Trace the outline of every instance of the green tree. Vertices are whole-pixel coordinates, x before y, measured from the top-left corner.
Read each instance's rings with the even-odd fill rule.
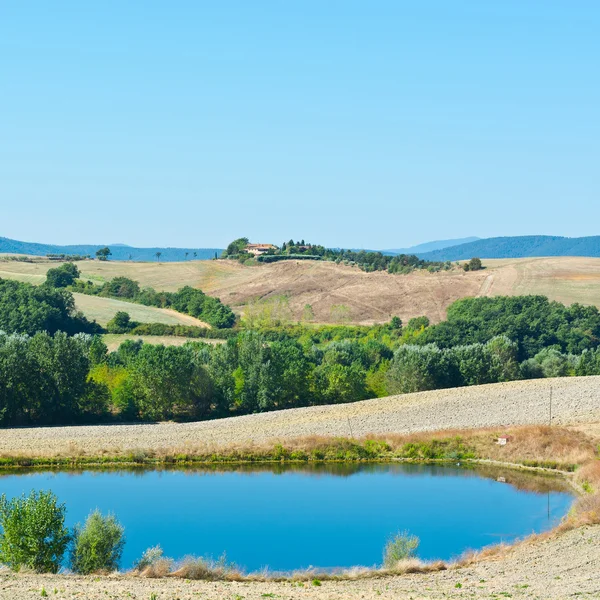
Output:
[[[0,537],[0,562],[17,572],[22,566],[38,572],[57,572],[70,539],[65,524],[65,505],[58,503],[56,496],[50,492],[33,491],[27,496],[23,495],[9,500],[4,494],[0,498],[0,526],[2,530]]]
[[[235,256],[239,254],[244,251],[250,240],[246,237],[242,237],[235,240],[228,245],[224,253],[225,257],[230,256]]]
[[[139,282],[123,276],[118,276],[103,284],[99,295],[112,297],[134,299],[140,294]]]
[[[71,566],[74,572],[85,575],[93,573],[116,571],[121,558],[125,542],[123,527],[113,515],[104,516],[96,509],[88,517],[84,525],[77,524],[74,528],[70,559]]]
[[[156,258],[157,258],[157,262],[160,262],[160,256],[163,254],[159,251],[158,250],[155,254]]]
[[[469,270],[472,271],[477,271],[482,269],[483,268],[481,259],[480,258],[474,257],[469,261]]]
[[[111,250],[107,247],[99,248],[96,252],[96,257],[101,261],[107,261],[108,259],[112,254]]]
[[[123,311],[118,311],[113,318],[107,324],[107,332],[115,334],[122,334],[131,331],[138,323],[131,321],[130,316],[127,312]]]
[[[73,284],[80,275],[80,271],[76,265],[72,263],[66,263],[59,267],[53,268],[48,270],[46,276],[46,285],[55,288],[64,288]]]

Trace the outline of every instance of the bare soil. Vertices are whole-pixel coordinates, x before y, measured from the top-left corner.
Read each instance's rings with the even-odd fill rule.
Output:
[[[339,405],[332,405],[293,409],[202,422],[27,428],[5,429],[0,432],[0,456],[95,456],[102,454],[116,455],[137,450],[169,451],[202,448],[218,449],[234,446],[249,446],[278,440],[312,436],[362,437],[371,434],[400,434],[431,431],[548,424],[550,416],[550,392],[552,388],[552,425],[570,425],[600,423],[600,376],[521,381],[408,394]]]
[[[227,260],[168,263],[103,262],[93,261],[77,263],[83,276],[99,283],[120,275],[130,277],[159,290],[173,291],[185,285],[197,287],[229,304],[239,313],[243,313],[249,303],[283,297],[288,299],[291,319],[301,320],[306,303],[311,305],[316,323],[336,322],[335,306],[344,305],[349,322],[368,324],[387,321],[396,314],[405,322],[413,316],[427,315],[433,323],[444,319],[448,305],[460,298],[471,296],[542,294],[566,304],[575,302],[600,306],[600,258],[552,257],[523,259],[483,260],[485,270],[465,273],[459,267],[449,272],[431,273],[418,271],[407,275],[392,275],[384,272],[366,273],[355,267],[326,262],[292,261],[248,267]],[[40,260],[33,263],[0,261],[0,277],[15,278],[35,283],[43,283],[47,269],[58,263]]]

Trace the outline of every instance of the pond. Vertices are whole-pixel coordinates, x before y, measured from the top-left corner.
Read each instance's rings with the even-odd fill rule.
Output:
[[[383,546],[392,534],[405,530],[420,538],[419,557],[423,559],[450,559],[465,551],[549,529],[567,513],[573,498],[561,479],[529,475],[509,470],[474,470],[457,467],[397,464],[335,465],[312,467],[247,468],[242,466],[218,469],[50,472],[5,472],[0,475],[0,492],[12,497],[31,490],[52,490],[66,506],[69,526],[84,519],[95,508],[115,514],[125,527],[126,544],[121,567],[129,568],[147,547],[160,544],[168,557],[181,558],[186,555],[219,556],[226,551],[227,559],[252,572],[266,566],[274,570],[291,570],[312,566],[326,568],[381,564]]]

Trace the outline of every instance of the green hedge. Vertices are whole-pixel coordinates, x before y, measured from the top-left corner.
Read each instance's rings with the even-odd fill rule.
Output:
[[[267,263],[275,262],[285,260],[323,260],[320,256],[316,255],[294,254],[288,255],[263,255],[257,257],[257,261]]]

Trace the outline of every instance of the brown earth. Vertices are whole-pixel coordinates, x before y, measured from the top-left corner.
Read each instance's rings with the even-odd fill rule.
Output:
[[[240,314],[250,305],[283,299],[290,319],[301,320],[306,304],[311,304],[315,321],[323,323],[345,321],[368,324],[387,321],[396,314],[405,322],[411,317],[425,315],[434,323],[444,319],[448,305],[457,299],[469,296],[540,294],[567,304],[575,302],[600,306],[600,258],[557,257],[518,259],[484,260],[485,270],[466,273],[457,268],[449,272],[431,273],[418,271],[407,275],[394,275],[384,272],[366,273],[355,267],[326,262],[288,261],[273,264],[245,267],[233,261],[193,261],[173,263],[84,262],[78,263],[84,277],[100,283],[120,274],[138,280],[142,285],[161,290],[173,291],[185,285],[197,287],[229,304]],[[41,284],[48,268],[57,264],[42,260],[31,263],[0,261],[0,277],[14,278]]]
[[[88,456],[128,454],[134,451],[191,452],[197,449],[215,450],[312,436],[341,437],[360,437],[372,434],[408,434],[416,432],[530,425],[547,425],[550,421],[550,394],[552,389],[552,425],[575,425],[600,423],[600,376],[520,381],[415,393],[350,403],[283,410],[201,422],[49,427],[36,427],[5,429],[0,432],[0,456]]]

